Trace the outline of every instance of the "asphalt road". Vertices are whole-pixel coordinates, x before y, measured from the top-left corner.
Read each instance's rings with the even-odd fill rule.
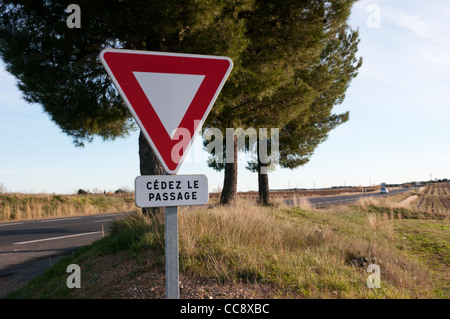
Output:
[[[114,218],[119,218],[124,215],[120,214],[90,215],[73,217],[26,221],[0,223],[0,297],[10,290],[12,286],[16,288],[34,276],[42,272],[62,256],[67,254],[100,238],[106,234]]]
[[[323,197],[314,197],[308,198],[310,204],[317,208],[322,208],[333,205],[347,204],[358,200],[365,197],[378,197],[389,196],[398,194],[412,190],[409,188],[403,188],[401,189],[396,189],[390,190],[388,194],[381,194],[377,192],[367,193],[359,193],[350,195],[346,195]],[[286,201],[287,205],[296,206],[297,204],[293,199],[291,200],[287,199]]]

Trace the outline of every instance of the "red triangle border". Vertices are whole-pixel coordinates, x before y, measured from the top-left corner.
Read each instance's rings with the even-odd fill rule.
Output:
[[[100,54],[100,59],[106,70],[134,117],[137,123],[160,160],[167,173],[176,174],[193,141],[210,111],[211,108],[230,73],[233,66],[232,60],[227,57],[174,53],[113,49],[104,49]],[[171,139],[132,72],[147,72],[181,74],[204,75],[205,77],[182,120],[172,140]],[[188,131],[191,139],[184,138],[181,134]],[[176,94],[176,92],[168,92],[168,94]]]

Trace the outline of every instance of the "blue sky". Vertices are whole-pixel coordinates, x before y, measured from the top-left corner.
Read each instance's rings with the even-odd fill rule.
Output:
[[[396,183],[434,178],[450,178],[450,88],[450,3],[446,0],[408,0],[386,1],[362,0],[354,6],[350,22],[352,28],[359,28],[361,42],[358,51],[364,62],[357,78],[353,80],[343,103],[334,108],[337,113],[350,111],[350,120],[333,131],[327,140],[317,148],[309,163],[295,170],[279,169],[269,174],[270,188],[302,187],[306,188],[387,183]],[[95,188],[108,191],[124,187],[133,190],[135,177],[139,175],[138,142],[137,132],[124,139],[108,142],[98,139],[82,148],[75,147],[72,142],[43,112],[41,106],[25,103],[16,87],[15,79],[4,70],[4,65],[0,62],[0,182],[11,192],[38,193],[73,193],[80,188],[91,190]],[[223,186],[223,173],[214,171],[206,166],[206,156],[201,150],[199,137],[178,174],[204,174],[208,176],[210,190]],[[245,162],[239,163],[238,186],[240,191],[257,190],[257,175],[245,170]]]

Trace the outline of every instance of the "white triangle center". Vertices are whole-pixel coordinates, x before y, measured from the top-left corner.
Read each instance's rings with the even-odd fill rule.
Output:
[[[170,137],[172,138],[180,124],[200,86],[205,76],[203,75],[179,74],[160,73],[148,72],[133,72],[133,73],[142,89],[158,116]]]

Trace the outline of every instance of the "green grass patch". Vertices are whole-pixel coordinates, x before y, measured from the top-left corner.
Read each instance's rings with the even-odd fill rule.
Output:
[[[429,269],[435,288],[435,294],[439,297],[446,298],[450,298],[450,285],[449,281],[450,271],[450,223],[447,221],[425,220],[396,220],[394,224],[398,239],[398,248],[416,257],[421,261],[423,265]]]

